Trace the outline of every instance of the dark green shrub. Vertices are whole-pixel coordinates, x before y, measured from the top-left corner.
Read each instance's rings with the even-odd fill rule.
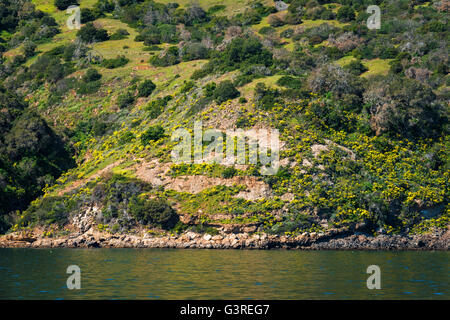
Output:
[[[190,91],[195,85],[194,81],[187,81],[186,83],[186,80],[180,90],[181,93],[186,93]]]
[[[96,69],[93,68],[89,68],[91,69],[88,69],[85,75],[83,76],[82,81],[87,82],[91,82],[95,81],[100,80],[102,76]]]
[[[164,137],[164,134],[165,132],[163,127],[159,125],[157,125],[149,128],[147,131],[143,133],[141,137],[141,141],[144,146],[149,144],[150,141],[156,141]]]
[[[134,103],[135,99],[134,95],[130,92],[129,91],[117,97],[117,104],[121,110],[122,109],[125,108]]]
[[[81,21],[79,21],[83,24],[93,21],[97,19],[103,15],[102,11],[101,11],[94,9],[85,8],[81,8]]]
[[[29,58],[35,55],[36,53],[35,51],[37,47],[37,45],[30,41],[26,41],[28,42],[25,42],[23,49],[24,54],[26,58]]]
[[[294,89],[298,89],[302,88],[302,82],[300,79],[289,76],[284,76],[277,80],[277,84],[284,87]]]
[[[238,170],[233,167],[228,167],[223,170],[221,175],[222,175],[223,178],[228,179],[233,177],[237,174]]]
[[[84,42],[88,43],[105,41],[109,39],[109,35],[105,29],[97,29],[92,22],[88,23],[80,29],[77,33],[77,37],[78,37]]]
[[[206,97],[213,97],[214,93],[215,89],[216,91],[217,86],[215,82],[211,82],[206,85],[205,85],[204,89],[204,93]]]
[[[352,61],[347,65],[343,68],[349,71],[350,73],[355,75],[358,76],[367,71],[368,71],[368,68],[362,64],[363,63],[359,60],[356,60]]]
[[[280,34],[281,37],[286,38],[291,38],[294,34],[294,30],[292,28],[288,28],[290,29],[283,30]]]
[[[106,59],[102,61],[101,65],[106,68],[111,69],[112,69],[124,66],[129,62],[129,59],[122,55],[115,58],[110,59]]]
[[[138,97],[147,97],[151,95],[156,88],[156,85],[150,80],[146,80],[138,86]]]
[[[184,46],[183,47],[181,52],[182,60],[185,61],[190,61],[194,60],[205,59],[209,57],[209,51],[205,46],[200,43],[189,43]]]
[[[153,66],[158,67],[165,67],[177,64],[181,62],[181,60],[179,54],[179,50],[176,46],[172,46],[161,56],[154,56],[150,58],[150,62]]]
[[[276,29],[270,26],[264,26],[266,27],[262,27],[258,32],[260,34],[264,35],[274,33],[276,32]]]
[[[122,145],[123,145],[132,141],[136,138],[135,137],[130,131],[126,131],[119,139],[119,144]]]
[[[77,93],[82,95],[87,94],[92,94],[98,92],[101,86],[101,82],[100,81],[96,81],[86,82],[82,81],[78,83]]]
[[[79,4],[77,0],[55,0],[54,3],[54,4],[58,9],[59,10],[66,10],[69,6],[74,5],[78,6]]]
[[[343,5],[338,11],[336,16],[339,21],[342,22],[347,22],[351,21],[355,19],[355,13],[352,7],[347,5]]]
[[[214,100],[219,104],[220,104],[226,101],[236,98],[240,96],[240,92],[239,92],[231,81],[227,80],[226,80],[222,82],[221,82],[214,91]]]
[[[25,215],[32,217],[33,221],[43,225],[49,225],[55,223],[61,226],[65,224],[68,220],[68,216],[64,201],[64,197],[54,196],[52,197],[47,197],[43,198],[37,203],[32,205],[28,208],[24,214]]]
[[[155,100],[150,102],[150,104],[145,108],[149,113],[150,118],[152,119],[156,119],[162,112],[166,106],[167,104],[173,97],[169,95],[163,98],[159,98]]]
[[[160,227],[166,230],[169,230],[175,227],[179,221],[179,216],[166,200],[159,198],[149,200],[136,197],[133,197],[130,202],[129,209],[132,216],[139,222],[145,225],[149,225],[156,226]]]
[[[119,40],[126,39],[129,34],[130,36],[130,33],[125,29],[119,29],[111,35],[110,40]]]
[[[226,9],[226,6],[224,5],[213,5],[213,6],[209,8],[207,12],[209,14],[207,15],[211,15],[220,11],[222,11]]]
[[[100,12],[111,12],[114,10],[115,6],[115,1],[113,0],[98,0],[96,4],[94,6],[95,9]]]
[[[264,83],[258,83],[255,88],[254,95],[254,99],[257,104],[258,107],[265,110],[271,109],[274,105],[276,103],[280,102],[280,97],[279,99],[280,94],[278,90],[269,88],[268,89]]]
[[[213,236],[219,234],[219,232],[216,228],[202,224],[199,224],[192,227],[191,226],[191,230],[197,233],[204,234],[209,234]]]

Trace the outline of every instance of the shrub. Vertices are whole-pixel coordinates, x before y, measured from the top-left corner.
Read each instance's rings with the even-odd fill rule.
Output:
[[[108,40],[109,38],[107,31],[104,29],[97,29],[92,22],[88,23],[80,29],[77,33],[77,37],[78,37],[84,42],[88,43],[95,42],[99,42]]]
[[[55,0],[54,3],[54,4],[58,9],[59,10],[66,10],[69,6],[74,5],[79,5],[77,0]]]
[[[151,95],[156,88],[156,85],[150,80],[146,80],[138,86],[138,97],[147,97]]]
[[[233,167],[228,167],[223,170],[221,175],[222,175],[223,178],[228,179],[233,177],[237,174],[237,170]]]
[[[203,45],[200,43],[189,43],[184,46],[183,46],[181,54],[183,62],[184,61],[190,61],[195,60],[204,59],[208,58],[209,54],[209,50]]]
[[[98,0],[96,4],[94,6],[95,9],[100,12],[111,12],[114,10],[115,6],[115,1],[111,0]]]
[[[240,92],[239,92],[231,81],[227,80],[222,82],[221,82],[214,91],[214,100],[219,104],[220,104],[228,100],[230,100],[236,98],[240,96]]]
[[[186,83],[186,80],[180,90],[181,93],[186,93],[190,91],[195,85],[194,81],[187,81]]]
[[[89,68],[91,69],[88,69],[85,75],[83,76],[82,81],[87,82],[91,82],[95,81],[100,80],[102,76],[96,69],[93,68]]]
[[[269,68],[273,63],[273,56],[271,52],[263,47],[258,38],[252,37],[248,39],[238,38],[233,39],[223,52],[216,52],[212,53],[213,59],[208,63],[204,65],[201,69],[194,72],[191,78],[195,80],[204,77],[209,74],[216,72],[221,72],[230,71],[238,69],[243,69],[254,64],[263,65]]]
[[[219,232],[216,228],[202,224],[199,224],[192,227],[191,230],[197,233],[204,234],[208,234],[213,236],[219,234]]]
[[[211,82],[207,84],[206,84],[204,88],[204,93],[206,97],[213,97],[214,93],[215,89],[216,91],[217,86],[215,82]]]
[[[176,46],[172,46],[160,56],[153,56],[150,60],[150,62],[153,66],[158,67],[165,67],[177,64],[181,62],[179,54],[179,50]]]
[[[112,69],[124,66],[129,62],[129,59],[122,55],[115,58],[110,59],[106,59],[102,61],[101,65],[106,68],[111,69]]]
[[[179,221],[179,217],[175,210],[170,206],[166,200],[159,198],[147,200],[148,199],[142,199],[137,197],[133,197],[130,202],[129,209],[132,216],[136,218],[139,222],[145,225],[151,225],[161,227],[162,229],[169,230],[175,227]]]
[[[298,89],[302,88],[302,82],[300,79],[289,76],[284,76],[277,80],[277,83],[278,85],[293,89]]]
[[[288,28],[290,29],[283,30],[280,34],[281,37],[286,38],[291,38],[294,34],[294,30],[292,28]]]
[[[267,110],[273,107],[275,103],[279,102],[280,101],[279,96],[280,95],[279,91],[275,89],[267,88],[265,84],[263,83],[258,83],[255,88],[254,95],[254,99],[257,104],[259,108],[266,110]]]
[[[368,71],[368,68],[362,64],[361,60],[356,60],[352,61],[347,65],[343,68],[348,71],[352,74],[356,76],[358,76],[367,71]]]
[[[122,145],[123,145],[130,142],[135,139],[135,137],[130,131],[126,131],[119,139],[119,144]]]
[[[88,82],[80,81],[77,88],[77,93],[82,95],[87,94],[92,94],[98,92],[101,86],[101,82],[99,81],[94,81]]]
[[[271,15],[268,20],[269,23],[271,27],[279,27],[284,25],[286,23],[281,18],[276,15]]]
[[[338,10],[336,18],[341,22],[347,22],[351,21],[355,19],[355,13],[352,7],[348,6],[349,5],[344,5]]]
[[[150,141],[156,141],[162,138],[163,137],[165,132],[163,127],[159,125],[158,125],[150,127],[146,132],[143,133],[141,137],[141,141],[144,146],[149,144]]]
[[[361,110],[363,89],[361,81],[359,78],[343,69],[338,66],[330,65],[325,65],[317,69],[308,77],[308,85],[311,90],[316,93],[324,94],[331,92],[338,98],[344,100],[351,101],[351,107],[357,110]]]
[[[25,57],[28,58],[33,56],[37,53],[35,51],[37,47],[37,45],[30,41],[26,41],[28,42],[25,42],[23,50]]]
[[[111,35],[110,40],[119,40],[126,39],[128,35],[130,35],[128,31],[125,29],[118,29],[116,32]]]
[[[122,109],[125,108],[134,103],[135,99],[134,95],[129,91],[119,96],[118,95],[117,104],[121,110]]]
[[[158,98],[158,99],[151,102],[150,103],[146,108],[146,109],[149,113],[150,118],[152,119],[156,119],[162,112],[167,104],[172,98],[170,95],[163,98]]]
[[[378,134],[386,133],[393,136],[398,135],[413,139],[417,139],[423,137],[435,137],[440,135],[444,124],[448,120],[445,114],[443,105],[439,100],[430,87],[423,84],[416,80],[403,78],[396,76],[391,76],[387,78],[383,77],[373,81],[368,89],[364,94],[365,102],[370,105],[371,121],[372,129]]]
[[[83,8],[81,10],[81,23],[84,24],[95,20],[102,16],[102,11],[100,11],[95,9]]]

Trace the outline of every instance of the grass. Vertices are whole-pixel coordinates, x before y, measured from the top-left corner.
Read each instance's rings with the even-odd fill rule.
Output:
[[[253,96],[254,90],[257,84],[259,83],[263,83],[268,87],[282,88],[275,83],[283,76],[281,75],[273,75],[275,76],[264,77],[266,78],[255,79],[255,80],[239,89],[244,97],[248,98]]]
[[[178,1],[170,0],[156,0],[156,2],[167,4],[172,2],[176,2],[181,5],[179,6],[183,8],[188,6],[193,3],[198,3],[205,11],[212,7],[216,5],[225,5],[226,7],[225,9],[216,13],[216,15],[221,15],[230,17],[240,13],[244,12],[247,6],[241,5],[242,4],[236,5],[236,0],[199,0],[195,1],[191,0],[176,0]],[[273,0],[260,0],[264,4],[273,6]],[[252,1],[246,0],[238,2],[243,2],[248,4]]]
[[[362,60],[362,64],[369,69],[360,76],[365,78],[377,75],[385,75],[389,72],[390,68],[389,64],[393,59],[382,59],[376,58],[378,59],[366,60]],[[340,66],[343,67],[356,60],[353,56],[345,56],[340,59],[336,60],[335,63]]]
[[[380,59],[376,58],[378,59],[368,60],[363,60],[362,62],[369,70],[361,75],[361,77],[367,78],[376,75],[385,75],[389,72],[390,68],[390,67],[389,63],[393,60],[391,59]]]
[[[341,67],[343,67],[347,65],[353,61],[357,59],[356,58],[352,56],[345,56],[335,61],[335,63]]]

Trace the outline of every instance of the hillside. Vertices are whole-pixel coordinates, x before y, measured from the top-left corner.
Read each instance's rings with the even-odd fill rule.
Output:
[[[101,233],[156,237],[197,233],[215,235],[244,233],[292,238],[309,234],[415,235],[447,232],[450,221],[449,192],[449,148],[448,1],[375,0],[381,11],[381,28],[369,30],[365,24],[370,15],[365,10],[375,1],[327,0],[252,1],[186,0],[3,0],[0,4],[0,233],[28,233],[36,237],[56,238],[91,230]],[[238,129],[278,129],[280,141],[280,166],[274,175],[261,174],[262,163],[174,163],[172,153],[177,144],[171,137],[180,128],[192,133],[200,120],[204,128],[227,132]],[[78,4],[81,9],[81,29],[68,28],[66,7]]]

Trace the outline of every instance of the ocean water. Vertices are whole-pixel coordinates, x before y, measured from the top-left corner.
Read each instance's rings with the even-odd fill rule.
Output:
[[[284,250],[216,250],[164,249],[15,249],[0,249],[0,299],[215,299],[449,299],[450,276],[450,253],[441,251],[306,251]],[[67,286],[67,267],[76,264],[80,269],[80,289],[69,290]],[[379,265],[381,289],[368,289],[366,283],[369,276],[366,269],[371,265]]]

